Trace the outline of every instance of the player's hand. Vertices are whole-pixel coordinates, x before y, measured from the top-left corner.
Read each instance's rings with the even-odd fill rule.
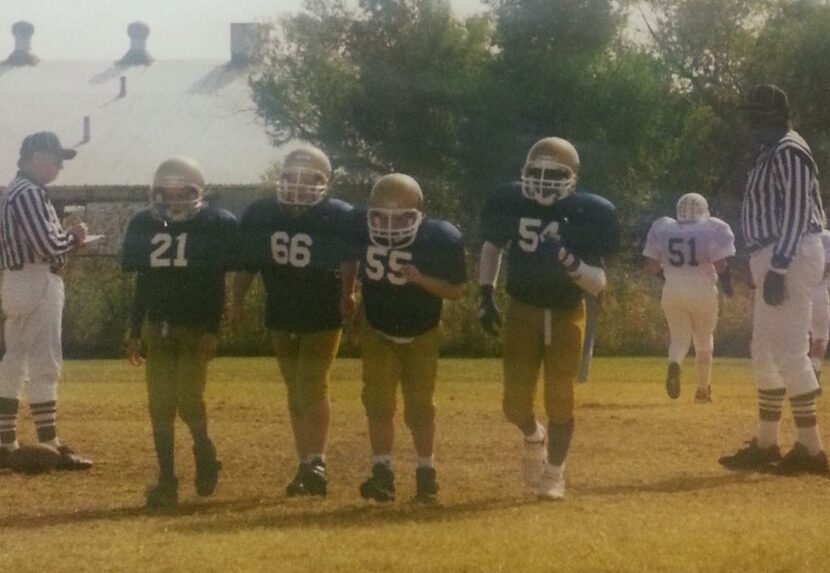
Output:
[[[69,228],[68,234],[75,236],[75,247],[80,248],[83,246],[86,239],[87,233],[87,229],[85,223],[76,223]]]
[[[213,359],[215,355],[218,343],[218,339],[216,335],[211,333],[206,333],[201,335],[197,343],[197,351],[207,362]]]
[[[765,277],[763,288],[763,298],[766,303],[771,306],[779,306],[785,301],[787,297],[785,281],[785,274],[769,270]]]
[[[242,305],[231,302],[231,303],[228,309],[228,322],[231,332],[237,334],[241,331],[241,327],[244,319],[244,311]]]
[[[418,268],[411,264],[406,264],[401,266],[401,275],[406,281],[417,285],[420,284],[422,276]]]
[[[494,336],[498,336],[500,331],[495,327],[501,327],[503,323],[500,311],[495,302],[493,296],[493,287],[490,285],[480,285],[480,295],[478,311],[478,317],[483,329],[488,333]]]
[[[347,294],[342,294],[340,302],[340,309],[341,315],[344,320],[350,319],[353,315],[356,307],[356,301],[354,292]]]
[[[733,290],[731,282],[731,272],[728,266],[722,273],[718,274],[718,279],[721,291],[727,298],[731,298],[733,295]]]
[[[130,337],[125,340],[125,355],[128,362],[134,366],[139,366],[143,364],[144,360],[140,353],[140,345],[141,347],[140,339]]]

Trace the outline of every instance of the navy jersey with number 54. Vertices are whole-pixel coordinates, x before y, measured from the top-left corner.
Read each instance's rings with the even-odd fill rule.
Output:
[[[556,260],[555,240],[587,263],[593,265],[603,265],[603,257],[616,252],[619,245],[619,227],[614,205],[602,197],[584,192],[575,192],[549,206],[543,206],[523,196],[520,182],[501,186],[484,204],[481,217],[480,232],[482,239],[501,248],[507,248],[507,291],[509,295],[528,305],[544,308],[572,308],[582,301],[583,291]]]
[[[298,333],[307,333],[338,328],[343,324],[340,309],[341,291],[340,263],[353,257],[347,239],[352,207],[343,201],[327,197],[314,206],[303,209],[296,217],[289,208],[279,203],[276,198],[269,197],[252,203],[246,210],[241,221],[244,267],[248,272],[261,273],[266,292],[265,324],[268,328]]]
[[[137,272],[148,315],[151,321],[163,321],[173,325],[199,326],[215,332],[221,319],[225,297],[225,273],[236,269],[235,259],[238,247],[238,231],[236,219],[227,211],[206,206],[188,221],[166,223],[159,219],[148,209],[136,214],[129,222],[123,245],[122,264],[124,272]]]
[[[362,298],[367,320],[373,328],[389,336],[409,338],[423,334],[439,324],[442,307],[442,299],[413,284],[406,282],[401,273],[401,266],[409,264],[413,265],[424,275],[434,277],[456,285],[463,284],[466,280],[465,258],[461,233],[454,225],[441,220],[427,217],[423,219],[413,243],[405,248],[397,249],[376,246],[369,240],[365,211],[355,210],[355,224],[360,226],[360,245],[361,285]]]

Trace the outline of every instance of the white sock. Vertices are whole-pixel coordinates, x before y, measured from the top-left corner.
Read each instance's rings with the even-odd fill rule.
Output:
[[[325,454],[319,453],[315,453],[311,454],[308,454],[305,459],[304,462],[308,464],[309,464],[314,461],[314,460],[319,459],[325,463]]]
[[[434,454],[432,455],[423,457],[418,455],[417,459],[417,467],[434,467]]]
[[[380,455],[373,455],[371,459],[372,459],[372,464],[375,465],[379,463],[388,466],[386,467],[391,467],[392,463],[392,454],[382,454]]]
[[[4,444],[0,445],[0,447],[13,451],[19,449],[20,445],[18,439],[13,442],[8,444]]]
[[[780,421],[775,421],[759,420],[759,426],[756,441],[759,448],[765,449],[778,444],[779,436]]]
[[[819,433],[816,425],[808,427],[797,427],[797,441],[806,447],[811,456],[814,456],[823,450]]]
[[[544,426],[537,421],[536,424],[536,429],[534,433],[528,436],[524,436],[525,442],[530,443],[537,443],[544,442],[546,435]]]
[[[42,444],[50,446],[56,449],[60,447],[62,445],[61,444],[60,440],[56,437],[51,440],[43,442],[41,442]]]

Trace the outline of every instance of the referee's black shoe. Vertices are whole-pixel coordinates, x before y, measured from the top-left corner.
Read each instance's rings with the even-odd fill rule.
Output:
[[[69,471],[88,470],[93,466],[93,462],[89,459],[76,454],[67,445],[62,445],[57,448],[61,456],[55,468],[56,470],[63,471]]]

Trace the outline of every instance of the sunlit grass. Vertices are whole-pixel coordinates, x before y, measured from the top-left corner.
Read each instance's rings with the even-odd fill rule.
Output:
[[[738,447],[755,429],[755,393],[747,360],[716,361],[713,404],[694,404],[692,362],[687,360],[682,397],[671,402],[663,390],[663,359],[595,359],[590,382],[577,388],[577,427],[568,464],[568,489],[565,503],[540,503],[522,490],[519,480],[519,437],[501,414],[500,361],[442,360],[437,395],[439,503],[431,507],[412,503],[415,457],[406,428],[399,421],[394,465],[399,487],[398,501],[388,505],[368,504],[359,498],[357,488],[370,469],[369,448],[360,396],[359,361],[338,360],[332,378],[333,419],[329,451],[330,495],[325,499],[285,499],[282,490],[296,468],[282,387],[273,359],[218,359],[211,367],[208,394],[210,428],[225,466],[217,493],[207,500],[195,496],[190,444],[183,425],[177,437],[181,508],[176,516],[146,516],[142,508],[144,486],[156,478],[142,371],[114,361],[68,362],[61,392],[59,430],[65,441],[97,462],[92,472],[29,477],[0,472],[0,571],[377,571],[737,571],[826,570],[830,561],[826,516],[830,514],[830,481],[815,477],[789,479],[725,472],[715,460]],[[34,432],[27,414],[18,422],[22,440],[31,440]],[[783,426],[782,446],[789,447],[793,434],[788,413]],[[820,423],[830,421],[827,404],[820,402]]]

